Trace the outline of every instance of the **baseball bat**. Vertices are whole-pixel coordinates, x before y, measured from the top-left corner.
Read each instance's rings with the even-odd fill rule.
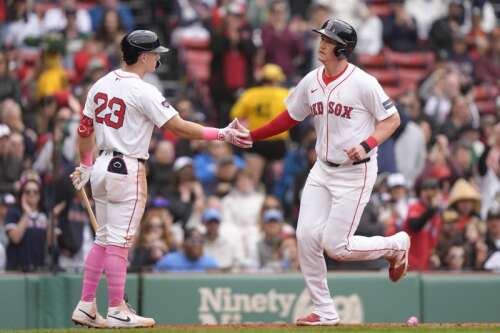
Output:
[[[82,187],[79,191],[85,207],[89,216],[90,220],[90,223],[95,233],[96,231],[97,233],[98,225],[96,219],[88,198],[84,187]]]

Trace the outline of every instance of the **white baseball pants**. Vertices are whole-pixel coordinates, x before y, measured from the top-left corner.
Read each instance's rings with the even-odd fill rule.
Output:
[[[334,303],[329,291],[327,280],[327,270],[324,256],[324,252],[333,259],[343,261],[356,261],[377,259],[387,255],[394,255],[394,251],[403,248],[394,238],[377,236],[372,237],[354,236],[364,208],[369,200],[377,175],[377,159],[373,157],[368,163],[348,166],[332,167],[319,160],[315,164],[311,170],[302,193],[297,231],[300,267],[313,303],[313,310],[316,314],[329,318],[337,316]]]
[[[111,159],[115,158],[112,152],[103,152],[97,159],[93,167],[90,180],[96,209],[96,217],[99,228],[96,232],[96,243],[103,246],[112,245],[127,247],[131,246],[138,226],[140,222],[145,208],[147,193],[147,186],[145,170],[145,164],[136,159],[125,156],[121,157],[125,164],[126,174],[115,173],[108,171]]]

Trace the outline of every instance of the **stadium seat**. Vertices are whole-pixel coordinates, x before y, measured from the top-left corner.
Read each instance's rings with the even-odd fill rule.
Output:
[[[399,76],[400,80],[403,85],[408,84],[416,84],[420,82],[428,74],[428,70],[427,69],[415,68],[399,68],[398,71]]]
[[[357,58],[357,63],[363,68],[368,70],[372,68],[381,68],[386,67],[386,59],[384,53],[379,53],[381,54],[373,55],[358,55]]]
[[[389,64],[398,67],[409,67],[413,68],[417,67],[424,68],[429,68],[433,65],[434,61],[434,54],[431,52],[396,52],[386,48],[384,51],[386,57]]]
[[[381,85],[386,86],[398,85],[399,83],[399,76],[397,70],[389,69],[372,69],[374,70],[369,70],[368,73],[372,75],[378,80]]]
[[[211,51],[207,50],[197,50],[187,49],[184,53],[184,57],[188,74],[188,77],[199,81],[206,82],[210,79],[210,68],[212,57]]]

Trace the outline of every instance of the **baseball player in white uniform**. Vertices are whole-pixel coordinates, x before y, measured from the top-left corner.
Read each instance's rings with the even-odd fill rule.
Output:
[[[323,65],[313,70],[304,77],[284,101],[288,109],[263,127],[251,131],[252,141],[259,140],[279,133],[292,127],[311,115],[317,134],[316,150],[317,161],[310,172],[302,193],[297,233],[301,269],[313,303],[313,313],[297,320],[297,325],[336,325],[340,321],[327,284],[327,272],[324,256],[324,252],[333,259],[343,261],[371,260],[383,257],[390,261],[389,276],[395,283],[406,274],[410,241],[406,233],[402,232],[390,237],[363,237],[354,235],[365,206],[369,200],[377,175],[377,146],[389,138],[401,122],[396,108],[375,78],[347,61],[347,56],[352,53],[357,41],[356,32],[347,22],[331,18],[321,28],[313,30],[321,35],[318,58]]]
[[[78,132],[80,139],[79,145],[81,164],[71,176],[75,188],[79,190],[90,180],[95,206],[98,225],[95,242],[85,262],[82,296],[73,313],[72,319],[75,323],[92,327],[152,327],[156,322],[151,318],[141,317],[131,310],[124,300],[124,292],[126,276],[128,251],[145,208],[147,192],[145,162],[148,158],[148,150],[154,126],[168,129],[181,138],[227,141],[240,147],[251,147],[250,133],[242,127],[236,130],[236,122],[223,129],[206,127],[181,119],[177,112],[154,86],[142,80],[145,73],[152,72],[159,66],[160,54],[169,50],[161,45],[156,33],[145,30],[137,30],[125,35],[121,44],[125,64],[122,69],[114,70],[97,81],[89,90]],[[98,314],[95,299],[96,288],[104,270],[108,284],[109,305],[106,320]]]

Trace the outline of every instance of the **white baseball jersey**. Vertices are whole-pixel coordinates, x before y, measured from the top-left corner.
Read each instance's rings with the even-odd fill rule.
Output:
[[[347,69],[337,78],[326,86],[322,78],[324,66],[320,66],[306,75],[292,91],[285,101],[290,116],[297,121],[302,121],[309,115],[313,116],[313,120],[317,135],[316,150],[318,158],[325,161],[341,164],[349,163],[349,159],[344,150],[350,148],[368,138],[374,131],[376,122],[385,119],[397,112],[393,102],[386,94],[376,78],[352,64],[348,64]],[[373,149],[368,155],[376,157],[377,149]]]
[[[136,74],[119,69],[109,73],[97,81],[89,90],[83,113],[94,121],[96,144],[98,150],[113,150],[130,157],[144,159],[149,157],[148,150],[154,126],[161,127],[170,119],[177,114],[176,110],[171,106],[156,87],[144,81]]]

